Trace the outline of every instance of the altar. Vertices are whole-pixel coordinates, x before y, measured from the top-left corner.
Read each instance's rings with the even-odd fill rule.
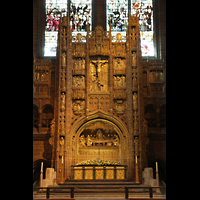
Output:
[[[71,166],[71,179],[74,180],[114,180],[123,180],[127,179],[127,165],[109,166],[103,166],[99,165],[95,166],[89,165],[85,166],[75,165],[76,166]]]

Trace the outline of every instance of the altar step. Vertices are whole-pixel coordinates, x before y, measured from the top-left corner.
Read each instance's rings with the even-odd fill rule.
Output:
[[[134,182],[135,181],[121,180],[115,180],[117,181],[109,180],[70,180],[66,181],[64,182],[66,183],[60,184],[57,185],[63,186],[67,186],[71,185],[75,186],[80,185],[114,185],[112,186],[121,185],[121,186],[128,185],[140,185],[140,182],[139,184]]]

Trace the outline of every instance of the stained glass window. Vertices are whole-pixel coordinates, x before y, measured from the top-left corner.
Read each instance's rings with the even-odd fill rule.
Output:
[[[92,14],[92,0],[70,0],[70,21],[72,32],[85,32],[87,31],[86,26],[88,22],[89,24],[89,30],[92,30],[92,22],[91,18]]]
[[[111,32],[126,32],[126,30],[128,22],[128,0],[107,0],[106,8],[107,12],[107,30],[109,30],[109,21],[111,21]]]
[[[142,56],[154,56],[153,34],[153,11],[152,0],[131,0],[131,14],[136,14],[136,11],[139,19],[140,32],[141,40],[141,44]]]
[[[46,6],[45,4],[46,13],[46,17],[45,36],[45,41],[44,56],[56,56],[57,41],[59,24],[60,20],[60,17],[65,15],[66,17],[67,15],[67,0],[46,0]]]

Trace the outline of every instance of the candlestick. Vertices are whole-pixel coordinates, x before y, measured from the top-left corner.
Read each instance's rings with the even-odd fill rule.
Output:
[[[135,156],[136,162],[137,165],[137,156]]]
[[[156,183],[157,187],[159,187],[159,180],[158,167],[158,162],[156,162]],[[160,188],[158,188],[156,189],[156,193],[161,193]]]
[[[41,162],[41,171],[43,171],[43,162]]]

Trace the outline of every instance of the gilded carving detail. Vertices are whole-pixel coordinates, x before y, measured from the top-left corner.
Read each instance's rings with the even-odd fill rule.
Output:
[[[102,27],[100,26],[96,26],[95,31],[92,31],[89,36],[89,47],[90,51],[89,52],[90,55],[108,55],[110,54],[109,45],[109,36],[108,32],[104,31]]]
[[[85,90],[83,89],[73,89],[72,95],[72,99],[85,99]]]
[[[79,115],[82,114],[84,107],[84,102],[83,102],[80,100],[76,100],[73,105],[73,110],[75,115]]]
[[[114,167],[107,167],[106,174],[106,179],[114,179]]]
[[[116,172],[116,179],[125,179],[124,172],[124,167],[117,167]]]
[[[113,147],[118,147],[120,142],[119,143],[119,138],[117,134],[113,134],[109,135],[111,134],[104,135],[99,128],[97,132],[95,133],[97,134],[87,135],[86,137],[83,135],[82,134],[79,138],[79,146],[82,147],[89,147],[98,146],[96,145],[101,144],[102,146]]]
[[[115,110],[117,114],[124,114],[125,110],[125,105],[124,107],[123,101],[119,100],[118,100],[115,106]]]
[[[126,99],[126,90],[122,89],[115,89],[114,92],[114,99]]]
[[[82,167],[74,167],[74,179],[78,180],[83,179],[83,172]]]
[[[112,74],[117,75],[126,75],[126,74],[125,59],[115,58],[113,59],[113,63],[114,73]]]
[[[100,60],[100,58],[97,59],[99,60],[91,60],[90,63],[90,72],[89,70],[90,78],[90,92],[107,92],[108,90],[108,61],[106,60]]]
[[[85,75],[85,59],[83,59],[79,58],[79,59],[74,61],[74,63],[72,73],[74,75]]]
[[[126,87],[126,78],[123,74],[122,76],[116,76],[112,77],[114,78],[114,85],[115,89],[117,87]]]
[[[125,43],[113,43],[112,46],[112,51],[113,57],[120,57],[125,58],[126,56],[126,54]]]
[[[104,172],[103,167],[96,167],[95,175],[95,179],[104,179]]]
[[[85,167],[85,179],[93,179],[93,167]]]

